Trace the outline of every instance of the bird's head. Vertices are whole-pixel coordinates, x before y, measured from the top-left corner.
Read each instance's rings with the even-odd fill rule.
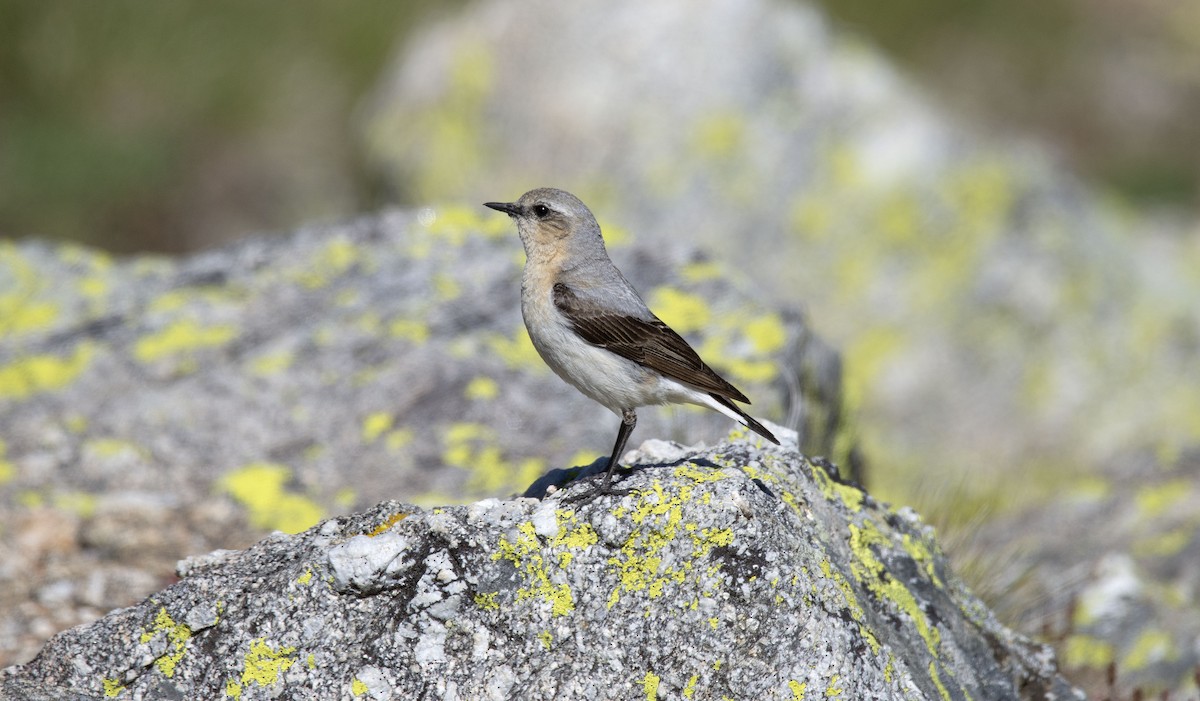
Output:
[[[556,256],[563,253],[583,253],[598,246],[603,251],[603,244],[599,227],[591,211],[576,197],[569,192],[552,188],[539,188],[525,193],[517,201],[509,203],[489,202],[484,204],[489,208],[506,213],[516,222],[519,234],[528,257]]]

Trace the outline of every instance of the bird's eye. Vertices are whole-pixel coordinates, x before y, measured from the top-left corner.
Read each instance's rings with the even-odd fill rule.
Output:
[[[542,204],[537,204],[532,207],[533,214],[539,218],[544,218],[550,213],[550,209],[546,206]]]

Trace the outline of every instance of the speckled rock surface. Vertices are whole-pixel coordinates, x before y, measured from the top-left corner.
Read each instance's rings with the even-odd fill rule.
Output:
[[[387,501],[365,512],[329,520],[298,536],[277,534],[242,552],[223,551],[181,562],[182,581],[127,609],[59,635],[29,664],[5,672],[2,683],[8,699],[30,700],[77,695],[131,699],[195,698],[278,699],[617,699],[694,698],[1067,699],[1076,697],[1055,670],[1052,653],[1006,630],[949,570],[930,532],[910,510],[892,510],[801,457],[791,444],[779,449],[740,440],[697,451],[656,440],[633,458],[639,465],[620,484],[633,492],[572,507],[569,488],[544,499],[495,500],[429,510]]]
[[[269,239],[252,240],[181,260],[150,258],[114,259],[94,250],[0,241],[0,643],[0,665],[28,660],[51,633],[135,601],[167,582],[175,559],[212,549],[244,547],[273,529],[296,533],[323,518],[392,497],[426,504],[512,494],[549,468],[589,462],[610,450],[619,420],[556,378],[535,354],[519,316],[521,246],[508,218],[476,204],[391,212]],[[841,432],[839,358],[809,332],[797,311],[757,304],[753,285],[693,249],[656,250],[614,228],[608,235],[613,256],[657,310],[753,399],[755,414],[802,429],[809,453],[831,455],[852,445]],[[654,436],[691,441],[723,437],[732,423],[711,411],[643,410],[634,440]]]

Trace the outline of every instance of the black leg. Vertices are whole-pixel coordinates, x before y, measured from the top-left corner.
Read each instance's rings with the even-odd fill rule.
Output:
[[[628,490],[618,490],[611,487],[612,478],[619,463],[619,459],[624,450],[629,437],[637,422],[636,412],[632,409],[624,409],[622,413],[622,420],[609,462],[601,484],[567,497],[567,501],[576,502],[580,505],[588,504],[600,496],[607,495],[621,495],[628,494]]]
[[[622,420],[609,462],[600,490],[603,494],[608,491],[611,480],[629,437],[637,422],[636,412],[632,409],[623,409]]]

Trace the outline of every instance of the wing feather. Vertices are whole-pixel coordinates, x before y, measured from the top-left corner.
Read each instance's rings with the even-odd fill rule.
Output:
[[[683,384],[718,396],[749,404],[748,398],[704,363],[698,355],[681,336],[655,316],[647,320],[599,308],[582,299],[566,284],[556,283],[553,289],[553,301],[556,307],[569,321],[578,335],[592,345],[598,346]]]

